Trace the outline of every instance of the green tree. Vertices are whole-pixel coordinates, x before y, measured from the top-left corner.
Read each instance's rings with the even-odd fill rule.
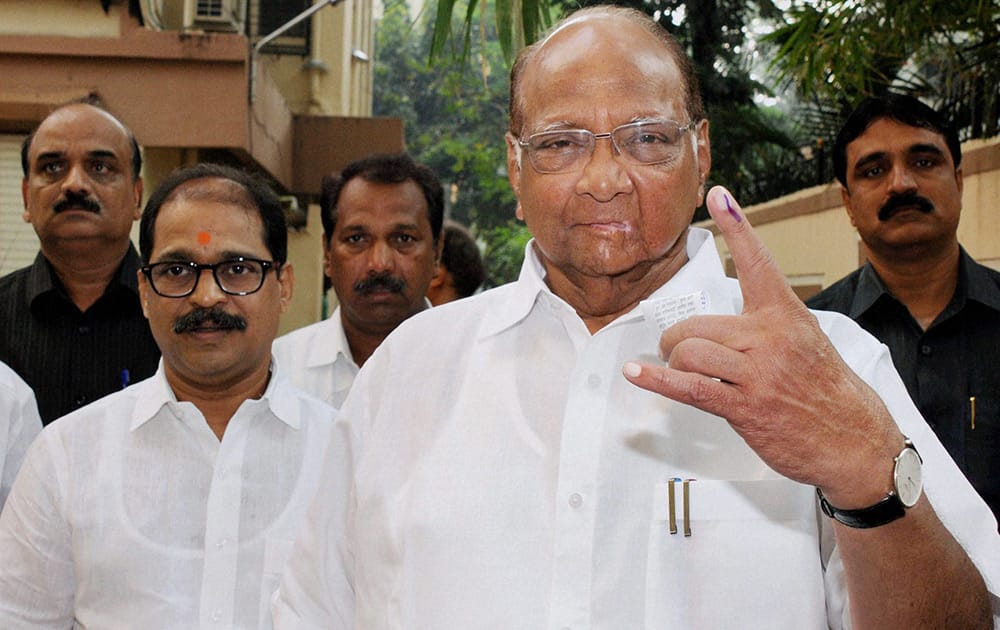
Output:
[[[478,38],[469,42],[464,55],[458,49],[428,64],[433,32],[426,20],[411,20],[406,4],[401,0],[388,0],[376,33],[373,108],[375,115],[398,116],[404,119],[408,151],[418,160],[433,168],[445,183],[449,216],[471,227],[476,236],[487,241],[487,253],[506,251],[492,239],[512,237],[525,229],[514,220],[515,200],[506,177],[506,152],[504,136],[507,126],[508,81],[506,67],[495,30],[483,25]],[[491,282],[497,284],[513,279],[507,264],[495,270],[488,255],[487,260]]]
[[[961,2],[927,2],[923,0],[819,0],[791,8],[786,24],[767,38],[779,47],[772,65],[777,85],[792,87],[802,103],[799,115],[805,127],[817,138],[832,139],[846,115],[861,98],[893,91],[909,93],[949,113],[964,139],[994,136],[1000,131],[1000,5],[994,0],[977,0]]]

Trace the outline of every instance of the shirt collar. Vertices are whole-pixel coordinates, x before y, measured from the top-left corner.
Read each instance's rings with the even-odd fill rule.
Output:
[[[330,317],[319,324],[322,334],[315,336],[323,342],[310,344],[303,358],[303,364],[307,367],[318,367],[343,362],[357,370],[343,326],[341,308],[339,304]]]
[[[989,269],[975,262],[962,247],[960,254],[960,281],[964,279],[967,299],[976,301],[995,310],[1000,311],[1000,286],[995,273],[991,273]]]
[[[869,261],[860,270],[856,289],[852,298],[848,314],[850,318],[856,320],[869,309],[884,295],[891,296],[891,294]]]
[[[36,256],[28,274],[27,291],[27,298],[29,304],[42,295],[54,291],[65,297],[66,292],[54,268],[45,256],[40,251]],[[134,246],[130,241],[128,249],[109,285],[105,290],[105,295],[119,287],[127,289],[138,297],[138,281],[137,274],[142,262]]]
[[[973,300],[996,310],[1000,310],[1000,287],[988,269],[974,261],[964,249],[960,247],[959,272],[955,293],[946,310],[961,309],[967,300]],[[856,319],[866,312],[884,295],[894,298],[871,264],[867,262],[860,270],[857,285],[848,314],[852,319]]]
[[[693,227],[688,229],[686,245],[689,260],[670,280],[651,295],[651,299],[680,295],[704,290],[711,298],[713,312],[739,312],[741,305],[738,301],[734,303],[726,286],[733,281],[726,278],[711,233],[707,230]],[[483,336],[490,336],[512,327],[528,316],[540,296],[545,295],[561,302],[561,298],[554,294],[545,282],[545,269],[533,246],[534,238],[527,245],[520,274],[516,282],[497,289],[511,293],[506,299],[495,301],[500,307],[484,316]],[[637,307],[616,321],[623,321],[643,316]]]
[[[170,386],[165,376],[162,356],[156,373],[150,378],[130,386],[127,390],[136,397],[128,430],[133,431],[159,416],[164,407],[180,404]],[[266,405],[272,416],[294,429],[298,429],[301,425],[300,401],[295,390],[285,378],[279,367],[272,357],[271,374],[268,385],[260,399],[245,401],[237,410],[238,415],[246,406]]]

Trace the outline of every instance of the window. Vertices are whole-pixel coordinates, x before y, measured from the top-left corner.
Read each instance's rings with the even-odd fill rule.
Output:
[[[312,5],[312,0],[252,0],[250,8],[250,34],[255,41],[270,34]],[[267,45],[262,52],[269,54],[308,55],[310,50],[310,28],[311,20],[304,20]]]

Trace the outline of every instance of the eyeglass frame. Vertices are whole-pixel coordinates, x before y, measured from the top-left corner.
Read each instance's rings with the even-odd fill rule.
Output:
[[[241,256],[237,256],[213,263],[197,263],[193,261],[162,261],[143,265],[139,269],[146,277],[153,291],[161,297],[179,299],[188,297],[195,292],[204,270],[211,270],[213,279],[217,286],[223,293],[233,296],[246,296],[254,294],[261,290],[266,280],[268,272],[273,268],[277,277],[284,263]],[[231,291],[222,286],[217,274],[217,270],[220,266],[239,262],[253,262],[261,265],[262,270],[260,283],[255,290],[240,292]],[[165,294],[158,290],[152,276],[153,269],[167,265],[179,265],[195,270],[195,280],[190,290],[180,295],[171,295]]]
[[[531,139],[543,134],[550,134],[584,132],[590,135],[593,139],[587,159],[592,159],[593,155],[596,150],[596,143],[598,139],[609,139],[618,155],[625,156],[627,161],[633,164],[647,166],[664,163],[668,158],[651,162],[642,162],[634,160],[629,152],[623,151],[614,137],[615,133],[622,129],[639,125],[670,123],[676,125],[682,135],[688,132],[696,131],[701,119],[691,118],[687,124],[682,125],[677,121],[670,119],[660,119],[640,120],[618,126],[607,132],[595,133],[587,129],[553,129],[531,133],[525,141],[510,134],[519,149],[523,149],[528,155],[528,160],[535,171],[544,174],[559,174],[575,172],[579,169],[572,169],[551,171],[538,169],[532,157]]]

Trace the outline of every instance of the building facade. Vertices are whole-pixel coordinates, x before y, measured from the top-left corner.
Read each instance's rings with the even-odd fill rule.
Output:
[[[287,201],[291,225],[304,227],[323,175],[371,152],[404,149],[402,120],[372,118],[373,0],[66,0],[3,0],[0,4],[0,182],[0,275],[30,263],[39,248],[32,227],[22,221],[20,146],[27,133],[57,105],[92,94],[134,131],[145,158],[143,173],[147,194],[175,167],[202,161],[220,162],[254,170],[270,180]],[[283,329],[292,329],[316,320],[321,309],[322,279],[319,238],[292,238],[289,253],[298,271],[297,296]],[[261,47],[262,40],[315,3],[324,5],[308,18]]]

